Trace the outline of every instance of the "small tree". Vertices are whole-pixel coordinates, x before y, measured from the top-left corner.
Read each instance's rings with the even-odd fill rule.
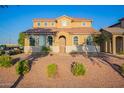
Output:
[[[110,40],[110,38],[109,34],[105,33],[101,33],[103,34],[97,35],[98,36],[93,35],[93,41],[97,44],[99,45],[105,42]]]
[[[24,46],[24,42],[25,34],[21,32],[19,35],[18,43],[20,46]]]

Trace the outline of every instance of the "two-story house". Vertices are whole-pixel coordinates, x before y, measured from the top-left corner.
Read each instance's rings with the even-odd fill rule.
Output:
[[[26,31],[24,33],[28,35],[25,38],[25,44],[24,49],[25,53],[40,52],[42,52],[41,51],[42,46],[50,46],[50,47],[54,53],[67,53],[75,51],[76,52],[83,52],[83,47],[82,49],[83,44],[87,43],[92,37],[92,34],[100,34],[93,28],[92,27],[92,20],[83,18],[75,18],[67,16],[64,15],[57,18],[52,19],[46,18],[37,18],[33,19],[33,28]],[[33,39],[33,44],[32,42]]]

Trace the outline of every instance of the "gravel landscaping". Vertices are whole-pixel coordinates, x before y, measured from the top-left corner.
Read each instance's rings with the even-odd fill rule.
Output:
[[[96,57],[92,57],[88,58],[81,55],[77,55],[74,57],[70,56],[72,55],[64,54],[57,54],[52,56],[48,55],[43,57],[36,58],[33,62],[31,69],[31,71],[25,75],[23,79],[18,83],[16,87],[49,87],[58,87],[62,88],[66,87],[69,88],[73,88],[94,87],[124,87],[124,78],[116,71],[106,62],[101,59]],[[17,75],[15,70],[15,66],[12,67],[7,69],[0,68],[0,87],[11,87],[16,80],[18,79],[18,75]],[[86,68],[86,72],[85,75],[81,76],[74,76],[71,72],[71,66],[72,62],[76,62],[74,61],[84,64]],[[55,78],[49,78],[47,74],[47,66],[50,64],[57,64],[58,68],[57,74]],[[112,64],[114,63],[115,64],[120,65],[124,63],[123,59],[121,59],[107,55],[103,54],[108,57],[105,59],[108,61]]]

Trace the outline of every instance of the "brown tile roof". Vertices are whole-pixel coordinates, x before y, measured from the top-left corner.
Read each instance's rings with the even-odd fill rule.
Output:
[[[58,18],[65,17],[69,18],[73,21],[93,21],[91,19],[81,18],[75,18],[67,16],[63,15],[65,16],[61,16],[57,18],[34,18],[33,21],[45,21],[49,22],[56,21]]]
[[[37,21],[35,22],[39,21],[52,22],[56,21],[56,19],[44,18],[37,18],[33,19],[33,21]]]
[[[124,19],[124,18],[120,18],[122,19],[119,19],[119,21],[123,21]]]
[[[84,18],[72,18],[72,21],[92,21],[92,20]]]
[[[100,32],[96,31],[94,28],[90,27],[85,27],[81,28],[40,28],[34,29],[30,29],[24,32],[25,33],[29,33],[27,34],[34,33],[56,33],[60,31],[67,32],[71,34],[100,34]]]
[[[102,29],[106,31],[107,31],[113,34],[124,34],[124,28],[118,27],[110,27]]]

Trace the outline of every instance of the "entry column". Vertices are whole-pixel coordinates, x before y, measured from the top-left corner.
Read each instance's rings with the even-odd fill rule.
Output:
[[[116,36],[113,35],[112,39],[113,49],[113,54],[116,54]]]
[[[124,35],[123,37],[123,53],[124,51]]]

